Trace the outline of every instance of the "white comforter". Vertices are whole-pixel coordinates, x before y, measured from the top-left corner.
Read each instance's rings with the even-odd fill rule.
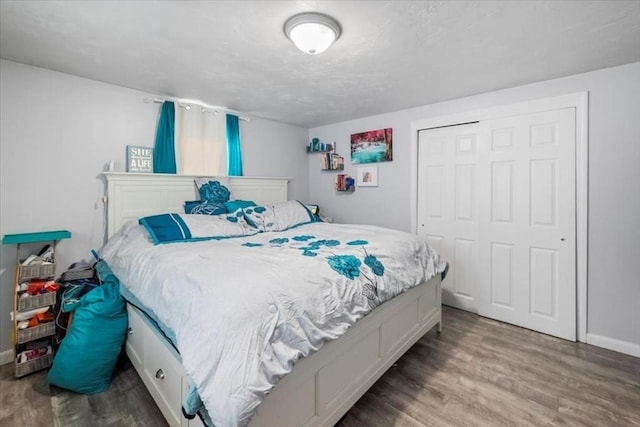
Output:
[[[212,241],[153,245],[144,229],[132,221],[114,235],[100,253],[123,285],[173,333],[185,369],[200,395],[215,427],[246,425],[264,397],[282,376],[290,372],[296,360],[318,350],[326,342],[340,336],[353,324],[383,302],[443,271],[446,265],[423,239],[411,234],[372,226],[312,223],[281,232],[268,232],[246,237]]]

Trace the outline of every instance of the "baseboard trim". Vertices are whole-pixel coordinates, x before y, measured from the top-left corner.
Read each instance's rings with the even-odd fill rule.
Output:
[[[587,333],[586,340],[587,343],[593,345],[615,351],[637,357],[640,357],[640,344],[636,344],[629,342],[615,339],[591,333]]]
[[[3,365],[8,364],[13,362],[14,358],[14,350],[10,349],[0,352],[0,365]]]

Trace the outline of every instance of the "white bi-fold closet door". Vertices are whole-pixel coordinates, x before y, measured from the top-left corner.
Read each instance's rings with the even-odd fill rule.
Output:
[[[443,282],[443,303],[492,318],[571,340],[576,339],[576,239],[575,108],[557,110],[495,119],[469,124],[421,130],[418,137],[418,232],[427,236],[429,241],[450,263],[449,277]]]

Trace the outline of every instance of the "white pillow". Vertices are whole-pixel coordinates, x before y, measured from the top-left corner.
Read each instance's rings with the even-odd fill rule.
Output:
[[[155,244],[209,240],[215,240],[253,235],[260,232],[247,223],[242,212],[232,214],[211,216],[207,215],[175,214],[161,214],[140,218],[139,222],[147,231]]]
[[[315,222],[314,218],[310,211],[301,202],[294,200],[270,206],[255,206],[244,208],[242,210],[247,221],[250,225],[261,231],[283,231],[296,226],[308,223]]]

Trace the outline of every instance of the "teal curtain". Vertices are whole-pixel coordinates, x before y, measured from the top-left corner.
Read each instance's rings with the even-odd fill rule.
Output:
[[[240,136],[239,119],[237,116],[230,114],[226,114],[226,121],[227,143],[227,171],[229,176],[243,176],[242,163],[241,145]]]
[[[153,156],[153,169],[154,173],[176,173],[176,161],[174,140],[175,118],[175,110],[174,103],[168,101],[163,103],[158,123]]]

